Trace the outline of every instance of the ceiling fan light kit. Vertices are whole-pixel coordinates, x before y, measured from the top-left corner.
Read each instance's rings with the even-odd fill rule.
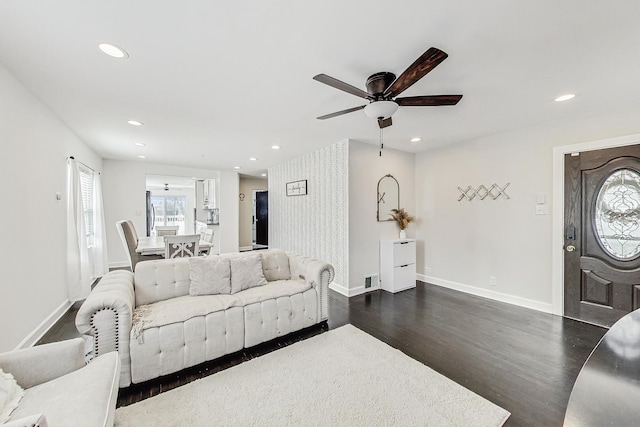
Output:
[[[364,111],[367,116],[371,118],[378,119],[382,119],[391,117],[398,109],[398,104],[392,101],[386,101],[376,101],[372,102],[364,107]]]

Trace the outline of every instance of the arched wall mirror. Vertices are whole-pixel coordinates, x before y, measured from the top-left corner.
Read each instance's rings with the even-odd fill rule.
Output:
[[[397,180],[390,174],[383,176],[378,182],[377,189],[377,218],[378,222],[389,221],[395,221],[391,216],[391,209],[399,209],[399,185]]]

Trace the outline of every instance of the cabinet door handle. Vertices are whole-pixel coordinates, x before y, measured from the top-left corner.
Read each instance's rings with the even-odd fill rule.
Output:
[[[401,265],[400,268],[403,268],[409,266],[409,264],[404,264],[406,265]]]
[[[407,244],[410,242],[401,242],[398,244],[405,245],[403,244]]]

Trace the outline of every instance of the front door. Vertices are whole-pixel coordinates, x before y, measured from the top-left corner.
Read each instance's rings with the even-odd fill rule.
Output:
[[[565,155],[565,192],[564,315],[571,318],[608,327],[627,313],[640,307],[640,145],[569,154]]]

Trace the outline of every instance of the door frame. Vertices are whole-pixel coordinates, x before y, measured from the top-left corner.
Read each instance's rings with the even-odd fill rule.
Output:
[[[563,316],[564,312],[564,179],[564,155],[572,153],[589,151],[640,144],[640,133],[625,136],[610,138],[562,146],[553,147],[553,196],[552,219],[552,246],[551,250],[552,258],[552,294],[552,314]]]

